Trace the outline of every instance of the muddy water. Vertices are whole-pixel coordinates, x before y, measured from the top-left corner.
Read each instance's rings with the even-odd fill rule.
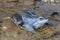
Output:
[[[55,26],[56,28],[54,29],[54,27],[45,28],[45,27],[36,30],[37,32],[36,34],[34,34],[30,32],[27,32],[28,31],[22,30],[22,29],[16,27],[16,25],[11,22],[10,18],[7,18],[7,17],[10,17],[12,14],[18,13],[18,11],[20,11],[19,7],[20,8],[18,5],[17,7],[14,6],[13,7],[7,7],[7,6],[4,6],[3,5],[0,7],[0,20],[2,20],[4,22],[2,23],[2,27],[1,27],[2,32],[0,32],[1,33],[1,37],[0,38],[1,40],[43,40],[43,38],[49,38],[45,40],[54,40],[55,38],[53,39],[53,37],[49,37],[52,36],[57,31],[58,28],[60,28],[59,26],[60,26],[60,25],[57,26]],[[36,13],[38,13],[39,12],[39,14],[38,15],[41,15],[42,14],[42,12],[44,13],[41,8],[41,11],[42,11],[40,14],[40,9],[39,8],[36,10],[37,12]],[[53,20],[49,20],[54,23],[60,24],[60,23],[57,22]],[[58,32],[60,32],[59,30]],[[53,21],[54,21],[54,22]],[[57,29],[56,29],[57,28]],[[56,29],[56,30],[55,29]],[[59,29],[60,30],[60,29]]]
[[[40,40],[41,39],[42,40],[43,37],[47,36],[48,38],[50,36],[53,34],[53,31],[51,30],[51,28],[48,29],[45,31],[44,27],[43,29],[41,29],[42,32],[39,31],[38,30],[36,34],[34,34],[30,32],[28,32],[24,30],[21,30],[21,29],[16,27],[16,25],[11,22],[10,18],[8,19],[6,17],[10,16],[12,13],[11,14],[8,14],[8,13],[6,14],[2,12],[3,13],[1,17],[1,19],[3,21],[1,30],[2,29],[2,32],[1,32],[2,34],[1,34],[2,36],[1,36],[1,40]],[[48,33],[44,35],[44,33]],[[51,31],[49,32],[49,31]],[[48,35],[50,35],[48,36]],[[40,29],[39,30],[40,30]]]

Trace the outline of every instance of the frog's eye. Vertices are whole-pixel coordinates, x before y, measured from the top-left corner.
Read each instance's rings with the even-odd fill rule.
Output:
[[[43,20],[45,18],[40,18],[40,20]]]

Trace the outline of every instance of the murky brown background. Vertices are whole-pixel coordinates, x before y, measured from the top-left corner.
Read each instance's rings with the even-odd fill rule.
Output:
[[[2,20],[2,23],[0,27],[0,40],[60,40],[60,33],[59,35],[60,31],[60,21],[57,21],[53,20],[53,18],[48,21],[51,22],[54,24],[56,24],[56,26],[48,27],[44,28],[46,27],[39,28],[41,29],[36,29],[37,33],[35,34],[34,34],[30,32],[28,32],[24,30],[17,28],[16,25],[11,22],[10,18],[7,18],[12,16],[10,15],[20,12],[18,11],[26,10],[30,10],[36,13],[38,13],[36,14],[40,16],[44,15],[45,12],[43,11],[45,10],[40,7],[37,7],[40,5],[35,4],[37,5],[33,5],[34,1],[34,0],[29,1],[31,0],[22,0],[24,1],[20,0],[0,0],[0,20]],[[46,6],[50,6],[50,4],[45,3],[44,5]],[[58,7],[60,7],[59,5]],[[59,17],[58,19],[60,19]],[[30,3],[29,4],[29,2],[30,2]],[[54,11],[54,10],[53,9],[53,11]]]

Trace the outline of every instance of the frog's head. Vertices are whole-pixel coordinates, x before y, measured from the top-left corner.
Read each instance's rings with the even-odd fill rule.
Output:
[[[39,17],[40,21],[40,23],[41,23],[45,24],[48,20],[48,19],[43,17]]]
[[[37,19],[37,21],[33,24],[35,28],[38,28],[42,26],[46,23],[47,23],[48,19],[47,19],[43,17],[39,17],[39,19]]]

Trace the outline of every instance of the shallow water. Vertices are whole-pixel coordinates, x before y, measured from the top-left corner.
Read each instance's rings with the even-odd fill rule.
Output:
[[[34,34],[30,32],[27,32],[28,31],[22,30],[22,29],[16,27],[16,25],[11,22],[10,18],[7,18],[7,17],[11,17],[12,14],[18,13],[18,11],[22,11],[20,9],[24,9],[24,8],[21,8],[20,6],[18,6],[17,7],[15,5],[10,7],[10,6],[8,6],[7,4],[6,5],[3,5],[3,3],[2,2],[0,7],[0,20],[2,20],[4,22],[1,24],[3,26],[0,28],[1,29],[1,32],[0,32],[0,38],[1,40],[59,40],[60,38],[59,37],[60,37],[60,35],[59,34],[57,34],[57,39],[56,36],[54,35],[55,33],[60,33],[60,22],[54,20],[56,20],[50,19],[49,22],[52,22],[53,24],[56,24],[56,26],[49,27],[49,28],[47,27],[47,28],[43,27],[39,29],[36,29],[37,32],[36,34]],[[32,10],[33,7],[31,6],[30,9],[29,9],[29,7],[26,7],[25,9],[28,9],[33,11],[38,14],[37,15],[41,16],[43,14],[45,13],[44,9],[41,8],[36,8],[36,10]],[[8,4],[11,5],[11,4]],[[7,5],[7,6],[6,6]],[[48,6],[48,5],[47,5]],[[7,6],[8,6],[8,7]],[[41,9],[41,10],[40,10]]]

